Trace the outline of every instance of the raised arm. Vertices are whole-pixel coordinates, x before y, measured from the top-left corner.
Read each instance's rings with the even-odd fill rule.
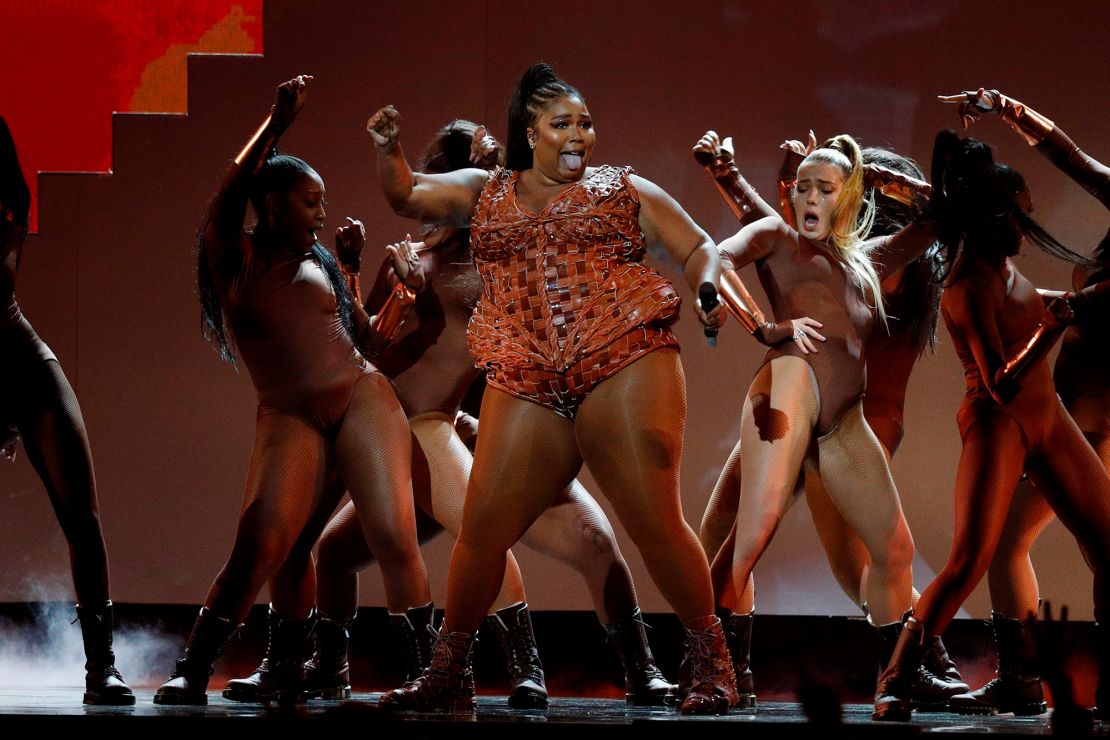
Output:
[[[718,192],[743,226],[766,218],[779,219],[778,214],[743,177],[734,163],[734,153],[731,136],[721,141],[715,131],[709,130],[693,148],[693,155],[712,177]],[[795,329],[794,322],[786,321],[777,324],[768,320],[735,269],[726,269],[723,264],[719,293],[727,309],[753,337],[764,344],[773,345],[790,338],[800,342],[803,352],[816,351],[802,327]],[[807,327],[822,327],[819,322],[803,319]],[[814,331],[813,336],[823,342],[823,337]]]
[[[385,247],[390,256],[382,264],[369,297],[362,302],[360,280],[361,254],[366,238],[361,222],[348,218],[350,223],[337,231],[336,244],[340,265],[355,301],[354,316],[361,346],[372,355],[381,352],[398,334],[416,300],[416,293],[423,287],[425,279],[415,246],[407,235],[404,241]]]
[[[386,106],[372,115],[367,123],[367,130],[375,144],[379,182],[387,201],[397,215],[420,220],[425,223],[445,224],[460,227],[466,226],[489,176],[487,171],[479,168],[468,168],[442,174],[414,173],[406,159],[399,140],[401,116],[393,106]]]
[[[697,143],[693,148],[693,154],[698,163],[702,165],[712,178],[719,193],[743,226],[762,218],[776,215],[774,209],[763,200],[754,187],[749,184],[739,171],[734,161],[734,152],[731,137],[726,137],[722,142],[715,131],[709,130]]]
[[[337,259],[352,300],[352,316],[358,345],[371,354],[378,352],[384,344],[372,329],[371,322],[362,303],[360,281],[361,254],[365,243],[365,228],[361,221],[348,217],[345,224],[336,230],[335,240]]]
[[[965,130],[985,112],[995,113],[1030,144],[1034,146],[1056,166],[1101,202],[1106,208],[1110,209],[1110,168],[1087,155],[1052,121],[1025,105],[995,90],[981,88],[977,91],[966,91],[956,95],[938,97],[943,102],[957,105]]]
[[[223,176],[216,195],[209,204],[205,228],[204,251],[209,265],[223,280],[235,273],[241,263],[244,240],[242,231],[248,203],[250,179],[263,164],[283,133],[293,122],[305,103],[307,87],[313,77],[302,75],[278,85],[275,102],[270,114],[238,154]]]
[[[923,220],[918,223],[911,223],[892,235],[877,237],[867,240],[866,247],[881,282],[919,257],[938,239],[933,223]]]
[[[695,294],[703,283],[720,284],[721,264],[713,241],[705,231],[698,226],[672,197],[652,182],[633,174],[631,180],[639,195],[640,206],[639,223],[649,245],[662,246],[675,262],[681,266],[687,283]],[[695,301],[695,307],[700,320],[706,327],[718,328],[725,318],[724,308],[719,305],[707,314]]]
[[[925,181],[891,169],[875,163],[867,163],[863,165],[865,187],[872,188],[882,195],[911,207],[921,204],[932,195],[932,185]]]
[[[779,193],[780,211],[782,216],[791,227],[796,226],[797,221],[793,206],[792,195],[793,189],[797,179],[797,171],[804,159],[817,145],[815,133],[810,129],[807,142],[803,143],[799,140],[786,140],[779,146],[784,152],[784,158],[780,166],[777,181]]]

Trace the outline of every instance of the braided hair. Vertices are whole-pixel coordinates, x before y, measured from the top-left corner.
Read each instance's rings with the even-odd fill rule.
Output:
[[[538,63],[528,68],[521,78],[510,99],[508,110],[507,147],[506,167],[511,170],[521,171],[532,167],[532,151],[527,138],[527,129],[533,126],[540,115],[556,100],[563,97],[582,97],[576,88],[557,77],[551,67],[545,63]]]

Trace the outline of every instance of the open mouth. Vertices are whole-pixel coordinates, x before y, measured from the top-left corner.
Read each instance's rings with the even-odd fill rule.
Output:
[[[573,151],[571,152],[564,152],[560,153],[560,158],[566,168],[573,172],[577,172],[582,169],[584,162],[584,153],[581,151]]]
[[[819,219],[817,215],[812,213],[806,213],[803,217],[803,225],[806,231],[815,231],[818,227],[819,223]]]

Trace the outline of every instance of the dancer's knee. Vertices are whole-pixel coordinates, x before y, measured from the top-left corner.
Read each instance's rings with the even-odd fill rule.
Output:
[[[356,573],[368,567],[374,561],[374,557],[355,521],[355,533],[328,530],[319,542],[318,553],[318,570],[330,572]]]
[[[751,517],[748,521],[737,527],[734,556],[737,561],[756,561],[770,543],[781,521],[781,517],[775,513],[768,512]]]
[[[949,560],[944,569],[944,576],[950,583],[952,588],[961,592],[971,590],[982,578],[986,574],[992,559],[992,553],[981,551],[954,554]]]

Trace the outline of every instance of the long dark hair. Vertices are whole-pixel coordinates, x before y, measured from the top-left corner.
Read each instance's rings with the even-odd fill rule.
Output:
[[[466,119],[455,119],[439,129],[422,151],[416,165],[416,170],[423,173],[441,174],[471,167],[482,167],[482,164],[474,164],[470,159],[472,142],[479,125]],[[499,164],[504,160],[504,147],[499,142],[496,155],[490,158]]]
[[[897,288],[890,297],[891,303],[898,306],[898,319],[908,326],[912,342],[919,354],[934,348],[937,341],[937,330],[945,273],[945,258],[941,244],[937,242],[930,246],[925,253],[904,268]],[[871,234],[877,236],[893,235],[914,221],[913,207],[891,198],[876,194],[875,201],[876,208]],[[926,178],[920,166],[913,160],[890,150],[878,147],[868,147],[861,150],[865,164],[874,164],[922,180]]]
[[[572,96],[583,98],[573,86],[557,77],[551,67],[545,63],[538,63],[528,68],[520,79],[510,99],[508,109],[507,146],[506,167],[511,170],[526,170],[532,167],[532,151],[528,144],[527,129],[533,126],[540,114],[557,98]]]
[[[268,223],[266,217],[266,199],[269,194],[286,192],[295,186],[301,178],[315,172],[305,161],[292,155],[280,154],[275,150],[251,178],[249,185],[249,200],[258,217],[258,222],[252,236],[255,240],[268,238]],[[209,221],[206,217],[197,234],[198,267],[197,272],[197,291],[201,306],[202,331],[206,339],[213,344],[221,359],[237,367],[234,347],[226,321],[219,292],[214,282],[204,249],[204,241]],[[338,312],[343,326],[355,347],[365,354],[357,339],[353,314],[353,300],[334,255],[318,241],[311,246],[312,255],[326,275],[336,298]]]
[[[932,167],[933,196],[931,204],[938,226],[938,235],[948,252],[948,260],[952,266],[950,282],[958,281],[963,271],[960,258],[962,250],[972,249],[978,255],[992,262],[1017,254],[1022,235],[1047,254],[1074,264],[1094,266],[1098,263],[1068,248],[1030,217],[1017,199],[1026,189],[1025,181],[1019,172],[1005,165],[995,163],[990,145],[973,138],[961,139],[953,130],[939,132],[934,143]]]
[[[28,223],[28,215],[30,207],[30,191],[20,166],[13,138],[4,117],[0,117],[0,206],[11,211],[13,220],[18,226],[26,227]],[[0,219],[4,214],[0,213]]]
[[[440,174],[468,168],[477,167],[489,170],[504,161],[505,151],[504,146],[498,142],[496,152],[476,164],[470,161],[471,147],[478,124],[465,119],[455,119],[439,129],[423,150],[418,160],[416,170],[425,173]],[[470,233],[468,229],[453,229],[452,235],[439,244],[438,248],[459,249],[455,254],[469,262]],[[477,272],[461,273],[452,279],[451,286],[465,296],[475,296],[469,308],[474,308],[480,288]]]

